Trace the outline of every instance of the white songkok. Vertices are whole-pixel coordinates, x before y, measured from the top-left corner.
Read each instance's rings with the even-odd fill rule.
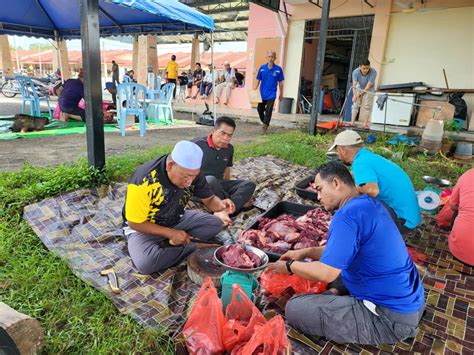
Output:
[[[192,142],[183,140],[178,142],[174,147],[171,153],[171,157],[174,162],[180,166],[187,169],[199,169],[202,163],[203,153],[202,149],[196,144]]]

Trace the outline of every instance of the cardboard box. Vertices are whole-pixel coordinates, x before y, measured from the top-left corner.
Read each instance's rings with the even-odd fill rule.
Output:
[[[418,103],[423,106],[430,106],[428,107],[422,107],[419,108],[416,122],[416,126],[424,128],[431,118],[435,119],[444,121],[453,119],[455,107],[451,104],[447,102],[443,101],[437,101],[423,100]],[[442,110],[434,110],[429,107],[437,108],[439,107]]]
[[[330,90],[339,88],[338,87],[338,78],[336,74],[331,74],[327,75],[323,75],[322,78],[322,83],[321,85],[323,89],[326,88]]]

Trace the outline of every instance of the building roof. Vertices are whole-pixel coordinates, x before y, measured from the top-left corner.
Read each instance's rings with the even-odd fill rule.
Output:
[[[57,54],[51,49],[42,51],[34,50],[18,50],[18,55],[20,63],[27,64],[39,64],[40,62],[44,64],[51,64],[53,61],[53,56]],[[224,53],[214,53],[214,60],[216,68],[222,68],[224,61],[229,61],[233,67],[245,72],[247,57],[247,52],[226,52]],[[132,67],[132,50],[107,50],[101,52],[101,62],[111,63],[113,59],[121,66],[128,67]],[[191,53],[180,52],[176,52],[177,61],[179,68],[184,70],[189,69],[191,61]],[[82,51],[69,50],[68,55],[70,64],[82,64]],[[165,67],[171,56],[171,53],[158,55],[158,65],[160,69]],[[200,62],[206,70],[208,65],[211,61],[211,56],[210,52],[206,52],[201,55]],[[11,52],[13,62],[16,61],[16,53],[13,49]]]

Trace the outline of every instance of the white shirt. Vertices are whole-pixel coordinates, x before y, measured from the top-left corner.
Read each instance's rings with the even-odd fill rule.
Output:
[[[230,71],[228,71],[225,69],[224,68],[223,74],[226,83],[232,83],[232,78],[235,78],[235,71],[232,67]]]
[[[215,71],[214,70],[211,74],[210,70],[205,76],[204,81],[210,83],[210,82],[215,83],[217,81],[218,77],[218,73]]]

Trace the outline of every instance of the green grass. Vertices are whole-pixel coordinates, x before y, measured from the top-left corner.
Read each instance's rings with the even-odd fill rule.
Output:
[[[68,268],[65,262],[48,251],[22,218],[23,206],[67,191],[113,181],[125,181],[138,165],[169,151],[170,146],[161,146],[156,148],[109,158],[105,171],[100,172],[88,167],[85,161],[49,168],[42,168],[26,165],[21,171],[13,173],[0,173],[0,267],[0,300],[21,312],[37,318],[42,324],[47,334],[45,353],[172,353],[173,346],[164,329],[159,330],[145,329],[128,316],[119,314],[110,300],[74,275]],[[269,135],[264,142],[236,147],[236,159],[270,154],[298,164],[315,167],[326,161],[325,151],[335,137],[331,135],[313,137],[296,131],[290,131],[285,133]],[[380,136],[378,142],[372,146],[375,151],[391,159],[394,153],[403,153],[403,159],[393,159],[406,170],[419,190],[425,186],[421,179],[422,175],[433,175],[447,178],[454,182],[468,168],[459,166],[439,156],[431,157],[403,147],[392,147],[385,144],[385,138]]]

